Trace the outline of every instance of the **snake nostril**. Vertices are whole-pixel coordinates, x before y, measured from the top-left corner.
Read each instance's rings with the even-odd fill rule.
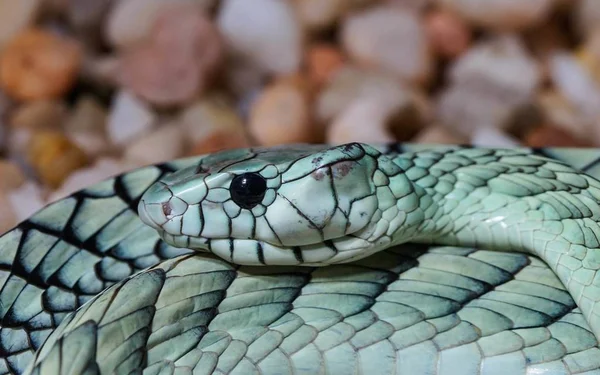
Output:
[[[172,214],[172,207],[170,203],[171,202],[165,202],[161,204],[164,215],[168,217],[169,216]]]

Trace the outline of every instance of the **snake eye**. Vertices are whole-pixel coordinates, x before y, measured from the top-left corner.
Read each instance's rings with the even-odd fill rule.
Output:
[[[251,209],[262,201],[267,189],[267,185],[265,179],[260,175],[256,173],[245,173],[234,178],[231,183],[230,188],[231,199],[239,206],[246,209]]]

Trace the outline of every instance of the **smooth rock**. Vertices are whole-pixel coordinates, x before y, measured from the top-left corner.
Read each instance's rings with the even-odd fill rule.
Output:
[[[322,31],[333,26],[338,20],[348,9],[351,4],[351,1],[345,0],[292,0],[293,4],[301,24],[306,29],[312,32]]]
[[[560,52],[556,52],[550,57],[549,64],[549,70],[552,81],[562,95],[569,100],[586,119],[592,120],[600,116],[600,84],[594,80],[592,74],[579,63],[574,56],[564,50]]]
[[[0,84],[8,95],[15,99],[25,101],[57,98],[66,94],[72,87],[77,79],[82,57],[80,46],[76,41],[64,36],[59,36],[43,29],[30,29],[21,33],[7,44],[0,58]]]
[[[56,99],[51,99],[47,100],[41,100],[25,103],[16,109],[11,113],[9,123],[11,127],[16,128],[43,129],[59,129],[64,123],[68,110],[65,103]]]
[[[106,125],[108,116],[107,111],[96,99],[90,96],[82,96],[76,103],[74,108],[66,122],[64,128],[69,138],[85,151],[87,155],[94,156],[110,151],[111,147],[109,144],[106,129]]]
[[[18,188],[25,182],[26,178],[24,174],[21,170],[18,165],[8,160],[4,159],[0,159],[0,194]]]
[[[107,131],[110,141],[116,145],[123,146],[147,132],[151,130],[156,124],[157,119],[156,115],[148,105],[128,91],[122,90],[115,95],[109,114],[107,124]]]
[[[191,147],[189,155],[198,155],[215,152],[228,149],[249,147],[249,146],[243,121],[238,114],[230,101],[219,95],[213,95],[196,102],[183,111],[179,120],[183,125],[185,134]]]
[[[449,84],[442,90],[437,98],[437,119],[445,126],[449,126],[465,136],[470,136],[479,125],[492,126],[500,128],[507,125],[513,114],[517,109],[534,100],[534,94],[541,82],[542,76],[540,68],[536,62],[527,52],[521,41],[516,37],[510,35],[497,37],[480,43],[472,47],[453,64],[448,72]]]
[[[589,134],[586,138],[578,138],[566,130],[552,125],[544,124],[533,129],[525,136],[524,141],[525,145],[529,147],[573,147],[577,148],[582,147],[587,147],[598,146],[598,144],[593,144],[590,140]]]
[[[477,127],[471,137],[471,144],[478,147],[505,148],[510,148],[519,147],[520,145],[519,141],[495,127],[482,125],[482,126]]]
[[[407,89],[401,84],[395,81],[393,77],[388,74],[376,71],[371,71],[350,65],[346,65],[337,70],[332,76],[328,84],[319,93],[314,110],[319,123],[325,124],[329,123],[352,102],[358,97],[371,94],[380,95],[383,97],[394,98],[408,101]]]
[[[594,119],[584,116],[577,106],[575,105],[555,89],[551,89],[540,92],[536,98],[536,103],[540,108],[547,122],[572,134],[577,138],[584,139],[592,134],[595,123]]]
[[[445,6],[470,22],[475,25],[496,30],[521,30],[534,25],[544,20],[548,15],[556,2],[555,0],[446,0],[437,0],[441,5]]]
[[[0,192],[0,207],[3,207],[0,210],[0,236],[6,232],[13,228],[18,224],[18,220],[16,215],[8,198],[1,190]]]
[[[336,46],[322,43],[309,46],[306,53],[306,68],[308,77],[314,87],[319,87],[329,82],[336,71],[342,67],[345,59],[341,51]]]
[[[223,0],[217,18],[218,26],[229,48],[236,54],[245,56],[265,72],[282,75],[295,72],[299,69],[302,58],[303,40],[303,33],[299,22],[292,6],[289,2],[277,0]]]
[[[575,16],[574,19],[574,24],[581,35],[586,35],[597,29],[600,22],[600,8],[597,0],[580,0],[572,2],[575,8],[573,12]]]
[[[49,194],[48,202],[53,202],[64,198],[77,191],[88,187],[111,177],[128,171],[137,167],[134,164],[130,164],[125,161],[108,158],[100,158],[90,167],[74,171],[63,183],[60,188]]]
[[[280,144],[313,142],[315,137],[312,123],[309,93],[305,83],[299,76],[292,79],[287,78],[275,81],[264,90],[254,103],[251,112],[248,126],[248,130],[259,143],[264,146],[274,146]]]
[[[24,184],[17,189],[11,191],[6,194],[6,197],[18,222],[24,221],[41,209],[46,205],[46,203],[43,197],[43,191],[41,187],[34,182],[30,181]]]
[[[472,34],[471,30],[464,20],[450,12],[441,10],[434,10],[426,14],[425,21],[425,25],[430,44],[432,49],[436,55],[446,58],[454,58],[462,54],[469,48],[472,38]]]
[[[12,40],[17,35],[32,23],[38,14],[42,0],[0,0],[0,51],[4,48],[8,42]]]
[[[122,84],[150,103],[162,106],[170,106],[188,103],[201,93],[210,82],[222,59],[222,49],[221,40],[216,29],[208,18],[198,6],[190,3],[172,3],[163,7],[160,14],[157,18],[149,40],[123,52],[120,75]]]
[[[181,125],[177,123],[167,123],[159,127],[153,131],[132,142],[125,150],[124,155],[126,160],[142,165],[153,164],[172,160],[180,157],[185,154],[185,138],[188,134],[185,134]]]
[[[410,141],[412,142],[426,144],[442,144],[465,145],[469,143],[468,138],[458,135],[450,131],[445,127],[435,124],[427,127],[417,134],[417,136]]]
[[[88,155],[65,135],[61,133],[53,131],[42,131],[33,133],[29,141],[29,146],[27,152],[27,158],[42,183],[51,188],[55,188],[61,185],[64,180],[74,171],[85,166],[89,163]]]
[[[382,5],[373,7],[346,17],[342,26],[341,35],[343,46],[354,60],[365,67],[372,68],[388,72],[403,80],[414,83],[424,83],[429,80],[433,62],[428,38],[424,27],[418,15],[414,12],[395,7]]]

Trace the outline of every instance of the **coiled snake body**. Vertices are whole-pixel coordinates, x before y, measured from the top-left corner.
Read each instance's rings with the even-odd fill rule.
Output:
[[[377,146],[355,143],[341,146],[290,146],[268,149],[235,150],[136,170],[85,189],[44,209],[0,238],[0,326],[0,372],[43,374],[467,374],[545,374],[600,373],[600,272],[600,183],[594,176],[600,150],[507,150],[406,145]]]

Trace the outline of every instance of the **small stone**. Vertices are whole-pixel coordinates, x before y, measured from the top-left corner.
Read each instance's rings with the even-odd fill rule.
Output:
[[[458,15],[474,25],[497,30],[521,30],[534,25],[544,20],[552,10],[555,0],[472,0],[468,1],[460,0],[438,0],[438,3],[457,13]]]
[[[64,181],[60,188],[52,192],[48,198],[48,203],[62,199],[78,191],[116,175],[126,172],[133,169],[138,166],[126,162],[110,158],[99,158],[92,166],[75,171]]]
[[[437,125],[433,125],[426,128],[419,132],[417,136],[410,141],[412,142],[426,144],[441,144],[464,145],[468,144],[469,142],[467,138],[461,136],[451,132],[447,128]]]
[[[220,38],[216,29],[208,18],[198,6],[188,3],[176,2],[162,7],[154,25],[149,40],[128,49],[122,55],[120,79],[123,85],[145,100],[157,105],[166,106],[185,104],[195,98],[209,83],[213,73],[217,70],[222,58],[222,47]]]
[[[342,67],[344,63],[344,56],[335,46],[326,44],[316,44],[309,47],[306,56],[306,64],[309,78],[315,87],[319,87],[328,82],[336,71]]]
[[[409,82],[421,84],[429,80],[433,65],[433,61],[425,29],[417,14],[401,8],[383,5],[373,7],[351,15],[346,18],[342,26],[342,42],[349,55],[362,66],[382,70],[393,74],[399,78]]]
[[[52,188],[58,187],[73,171],[88,165],[88,158],[83,150],[78,147],[67,137],[59,132],[44,131],[33,133],[29,143],[28,155],[28,159],[41,181],[46,185]]]
[[[542,125],[535,128],[525,136],[524,141],[525,145],[529,147],[592,147],[591,143],[575,137],[570,133],[565,130],[555,126],[549,125]]]
[[[519,141],[511,136],[498,129],[494,127],[488,126],[481,126],[476,128],[471,138],[471,144],[478,147],[506,148],[510,148],[519,147],[520,145]]]
[[[536,103],[538,104],[547,122],[555,126],[563,129],[569,133],[580,139],[584,139],[591,135],[594,125],[594,120],[589,118],[586,119],[573,103],[568,100],[555,89],[543,91],[538,94]]]
[[[325,124],[329,123],[351,103],[358,97],[366,94],[375,93],[384,97],[402,99],[407,97],[405,88],[395,80],[390,74],[364,69],[349,65],[346,65],[337,70],[332,76],[329,82],[318,95],[315,111],[317,119],[319,123]]]
[[[124,90],[117,93],[113,100],[112,107],[108,117],[107,128],[108,136],[111,142],[119,146],[125,145],[145,133],[149,131],[155,126],[157,119],[155,114],[148,105],[129,92]]]
[[[5,47],[7,43],[13,39],[18,34],[32,23],[35,19],[39,11],[42,0],[20,0],[16,1],[12,0],[0,0],[0,51]]]
[[[269,85],[255,101],[251,111],[248,127],[249,131],[262,146],[272,146],[280,144],[311,142],[315,139],[310,110],[310,100],[305,82],[301,78],[293,77],[296,79],[280,79]]]
[[[592,32],[597,28],[600,21],[600,6],[599,8],[597,0],[580,0],[573,2],[575,8],[573,12],[575,16],[574,19],[574,25],[578,30],[581,35],[586,35]]]
[[[186,109],[182,114],[180,120],[185,130],[186,136],[189,140],[191,147],[190,155],[198,155],[216,152],[229,149],[240,148],[244,148],[249,146],[242,120],[238,115],[230,102],[220,96],[211,96],[195,103]]]
[[[15,99],[26,101],[57,98],[67,93],[73,86],[77,78],[81,60],[80,46],[73,40],[63,36],[56,35],[41,29],[30,29],[20,34],[7,45],[0,57],[0,82],[6,93]]]
[[[16,164],[10,161],[4,159],[0,159],[0,194],[19,188],[25,181],[26,179],[24,174]]]
[[[105,108],[92,97],[88,96],[83,96],[77,102],[74,109],[65,124],[65,130],[70,139],[72,140],[90,156],[96,156],[109,150],[110,148],[107,137],[106,126],[108,116]]]
[[[585,119],[592,120],[600,116],[600,85],[593,78],[592,74],[573,56],[567,52],[560,52],[556,51],[550,58],[549,65],[550,75],[553,82],[561,94],[575,106]]]
[[[272,0],[223,0],[217,18],[218,26],[229,48],[237,55],[245,56],[254,64],[265,72],[281,75],[289,74],[298,71],[302,59],[303,35],[300,24],[290,3],[286,1]]]
[[[54,99],[47,100],[38,100],[26,103],[19,107],[11,113],[9,124],[14,128],[43,129],[59,129],[65,120],[67,112],[67,108],[64,102]]]
[[[0,190],[0,207],[3,207],[0,210],[0,236],[8,231],[12,229],[18,224],[18,220],[16,215],[13,211],[12,207],[9,200],[4,193]]]
[[[46,204],[44,200],[42,188],[34,182],[30,181],[24,184],[17,189],[13,190],[6,194],[7,199],[11,208],[15,215],[17,222],[22,222],[29,218],[43,208]]]
[[[540,84],[542,76],[539,66],[534,59],[530,56],[520,40],[512,36],[501,36],[483,42],[471,48],[452,65],[449,72],[450,84],[442,90],[437,100],[437,117],[440,123],[451,128],[465,136],[470,136],[478,126],[491,126],[499,128],[505,127],[515,111],[534,100],[533,95]]]
[[[107,18],[105,30],[106,38],[110,44],[121,49],[133,46],[138,43],[150,37],[151,31],[158,17],[165,6],[176,2],[183,3],[193,4],[201,10],[209,10],[215,5],[215,0],[120,0],[115,2]]]
[[[184,147],[186,134],[184,134],[182,126],[176,123],[169,123],[159,127],[152,132],[131,143],[125,150],[124,155],[126,159],[134,163],[138,163],[142,165],[154,164],[169,161],[180,157],[184,155],[185,151]]]
[[[293,0],[293,4],[299,19],[303,27],[304,28],[312,32],[321,31],[332,27],[338,20],[348,9],[351,2],[346,0],[329,0],[325,1],[321,0]]]
[[[468,49],[472,38],[471,31],[467,24],[453,13],[442,10],[434,10],[427,14],[425,20],[425,25],[431,46],[433,50],[436,54],[445,58],[453,58],[460,55]]]

